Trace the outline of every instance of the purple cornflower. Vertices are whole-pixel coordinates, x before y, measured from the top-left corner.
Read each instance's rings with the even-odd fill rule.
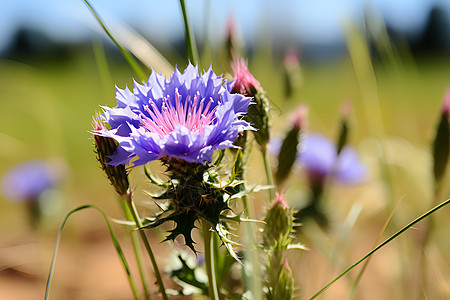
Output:
[[[2,190],[5,198],[12,201],[37,201],[42,193],[46,190],[53,188],[59,176],[57,174],[48,163],[38,160],[34,160],[16,166],[9,170],[4,176],[2,180]]]
[[[305,170],[310,180],[315,182],[324,180],[326,176],[331,175],[342,183],[358,183],[363,181],[366,177],[367,171],[364,165],[362,165],[354,149],[349,146],[345,146],[338,157],[336,146],[335,144],[322,135],[314,133],[315,134],[306,134],[301,142],[300,142],[302,150],[297,153],[297,159]]]
[[[203,75],[199,75],[198,68],[189,63],[183,74],[176,70],[171,78],[167,79],[162,75],[152,72],[148,81],[141,84],[135,82],[133,90],[116,88],[117,107],[113,108],[104,107],[104,120],[110,125],[110,129],[96,130],[94,134],[115,139],[118,143],[117,151],[111,157],[110,165],[128,164],[132,158],[138,156],[133,165],[141,165],[151,161],[166,158],[175,158],[202,164],[206,161],[210,161],[213,151],[228,148],[237,148],[233,144],[239,133],[253,128],[241,118],[247,111],[251,98],[238,94],[231,94],[232,87],[234,82],[224,82],[221,76],[216,76],[211,67]]]

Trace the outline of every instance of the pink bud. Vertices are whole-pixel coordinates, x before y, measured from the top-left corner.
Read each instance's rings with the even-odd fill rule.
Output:
[[[444,97],[442,109],[442,114],[444,114],[448,116],[450,113],[450,89],[448,89]]]
[[[237,62],[232,64],[232,68],[234,73],[234,78],[235,82],[231,93],[239,93],[243,95],[250,96],[254,96],[255,92],[260,86],[260,84],[253,76],[248,70],[247,63],[244,59],[241,59]]]
[[[289,206],[286,200],[285,199],[284,194],[280,194],[277,192],[276,191],[276,196],[274,200],[273,205],[279,205],[284,209],[289,209]]]
[[[299,57],[296,51],[292,50],[288,50],[285,55],[283,60],[284,66],[287,69],[289,69],[293,67],[297,67],[299,64]]]
[[[294,113],[292,120],[293,127],[299,130],[305,129],[307,122],[308,106],[307,108],[306,104],[300,104]]]
[[[235,33],[235,27],[236,27],[234,18],[231,16],[229,16],[227,20],[226,27],[227,38],[230,40],[232,39]]]

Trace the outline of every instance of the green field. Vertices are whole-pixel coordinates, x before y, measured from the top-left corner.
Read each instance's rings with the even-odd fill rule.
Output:
[[[301,62],[302,83],[291,100],[283,99],[283,81],[281,59],[268,53],[262,53],[249,58],[249,67],[272,100],[273,136],[284,135],[292,110],[301,102],[309,106],[309,130],[322,133],[334,140],[337,135],[341,104],[347,99],[353,103],[350,142],[370,169],[369,181],[355,187],[333,186],[327,198],[334,226],[328,234],[313,226],[307,231],[307,239],[302,241],[309,247],[309,251],[290,255],[300,300],[310,296],[337,274],[372,248],[385,220],[398,200],[399,206],[383,239],[432,207],[431,148],[445,91],[450,88],[450,57],[424,57],[414,60],[399,55],[394,62],[382,59],[365,66],[355,66],[348,55],[339,60],[316,63]],[[22,203],[12,203],[0,197],[0,247],[6,251],[14,246],[36,244],[41,256],[33,258],[33,268],[23,271],[32,275],[35,281],[5,275],[12,288],[23,284],[23,291],[8,291],[7,284],[0,283],[0,293],[25,300],[30,293],[40,299],[43,291],[56,231],[64,214],[77,205],[88,203],[97,204],[112,218],[121,218],[120,206],[97,162],[90,132],[93,113],[100,110],[99,105],[115,106],[114,84],[120,87],[132,86],[133,70],[115,55],[107,55],[110,79],[102,77],[91,48],[86,46],[70,53],[68,58],[56,61],[49,59],[43,61],[30,58],[26,63],[0,59],[0,175],[16,164],[32,159],[61,159],[67,163],[68,171],[65,179],[58,187],[61,207],[46,218],[40,232],[30,232]],[[82,212],[67,230],[54,280],[55,299],[76,295],[74,299],[113,299],[126,299],[129,295],[126,280],[100,217],[90,212]],[[411,230],[376,255],[360,285],[356,299],[410,299],[414,291],[410,289],[418,255],[414,245],[420,238],[420,230]],[[450,207],[436,213],[432,248],[427,258],[433,266],[428,275],[437,299],[444,299],[450,295],[450,222],[448,218]],[[142,168],[130,172],[136,186],[136,202],[143,212],[151,213],[155,205],[145,208],[150,201],[144,191],[150,189],[143,180]],[[323,299],[341,299],[346,298],[356,271],[327,292]],[[289,202],[294,205],[298,197],[306,192],[305,182],[298,172],[290,179]],[[249,168],[249,184],[264,184],[259,154],[255,150]],[[361,205],[362,211],[342,243],[338,243],[349,211],[356,205]],[[162,236],[158,232],[154,243],[160,252],[170,248],[170,244],[159,245]],[[259,193],[251,197],[262,208],[266,203],[265,194]],[[450,191],[448,183],[437,202],[449,199]],[[103,277],[111,282],[95,285],[88,280]],[[178,58],[174,62],[183,70],[186,63]],[[227,72],[221,61],[215,73]],[[100,262],[111,265],[113,271],[103,270]],[[69,284],[66,277],[80,276]],[[78,267],[77,260],[81,259],[85,261]],[[10,263],[20,265],[20,259]],[[210,62],[202,61],[202,65],[208,66]]]

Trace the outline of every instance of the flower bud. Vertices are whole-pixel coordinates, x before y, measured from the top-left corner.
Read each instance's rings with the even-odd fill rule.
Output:
[[[301,84],[302,82],[302,78],[299,60],[298,54],[292,50],[287,52],[286,53],[283,61],[284,79],[284,95],[286,100],[290,99]]]
[[[445,172],[448,161],[450,149],[449,150],[450,132],[449,123],[450,101],[450,89],[446,94],[444,98],[441,114],[440,120],[436,130],[436,134],[433,145],[433,156],[434,160],[433,169],[435,184],[438,186]]]
[[[257,131],[253,132],[256,141],[260,146],[264,154],[266,152],[268,143],[270,138],[269,107],[269,99],[257,80],[253,76],[249,71],[247,66],[247,62],[242,59],[232,65],[235,83],[234,84],[231,93],[238,93],[248,97],[253,97],[254,104],[248,107],[246,118]]]
[[[287,258],[279,274],[278,282],[277,283],[273,291],[273,299],[287,299],[285,300],[293,299],[294,280],[293,277],[292,272],[288,264]]]
[[[258,88],[260,88],[260,84],[248,70],[247,61],[241,59],[236,62],[232,64],[232,68],[234,75],[233,81],[235,80],[231,93],[238,93],[248,97],[254,97]]]
[[[99,116],[93,118],[92,125],[94,129],[94,139],[97,156],[97,158],[101,165],[102,170],[105,172],[111,184],[119,195],[123,196],[129,193],[129,185],[128,174],[123,163],[116,166],[108,164],[111,160],[110,156],[116,152],[117,145],[114,139],[99,135],[106,130],[103,122]]]
[[[277,243],[284,244],[288,239],[292,231],[293,227],[293,217],[292,212],[287,203],[285,199],[283,194],[277,194],[271,208],[267,212],[264,222],[266,223],[264,227],[263,240],[264,245],[268,248],[272,247]]]
[[[275,175],[275,180],[277,184],[281,184],[288,176],[296,160],[297,156],[297,149],[299,142],[299,135],[300,131],[304,128],[306,120],[307,108],[305,105],[300,105],[294,114],[291,130],[287,134],[285,138],[282,143],[279,153],[278,158],[278,166]]]

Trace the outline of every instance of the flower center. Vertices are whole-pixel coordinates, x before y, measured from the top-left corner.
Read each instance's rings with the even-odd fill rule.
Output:
[[[211,124],[215,119],[215,113],[217,106],[210,111],[210,108],[213,101],[211,98],[205,106],[205,99],[199,100],[200,95],[197,93],[192,101],[189,95],[186,98],[183,105],[180,94],[175,90],[175,103],[173,104],[169,96],[163,98],[163,102],[160,110],[153,101],[150,101],[150,106],[145,106],[144,109],[150,115],[150,119],[146,115],[141,115],[141,123],[148,131],[157,133],[160,137],[164,137],[173,131],[177,125],[181,125],[190,130],[203,135],[204,127]]]

